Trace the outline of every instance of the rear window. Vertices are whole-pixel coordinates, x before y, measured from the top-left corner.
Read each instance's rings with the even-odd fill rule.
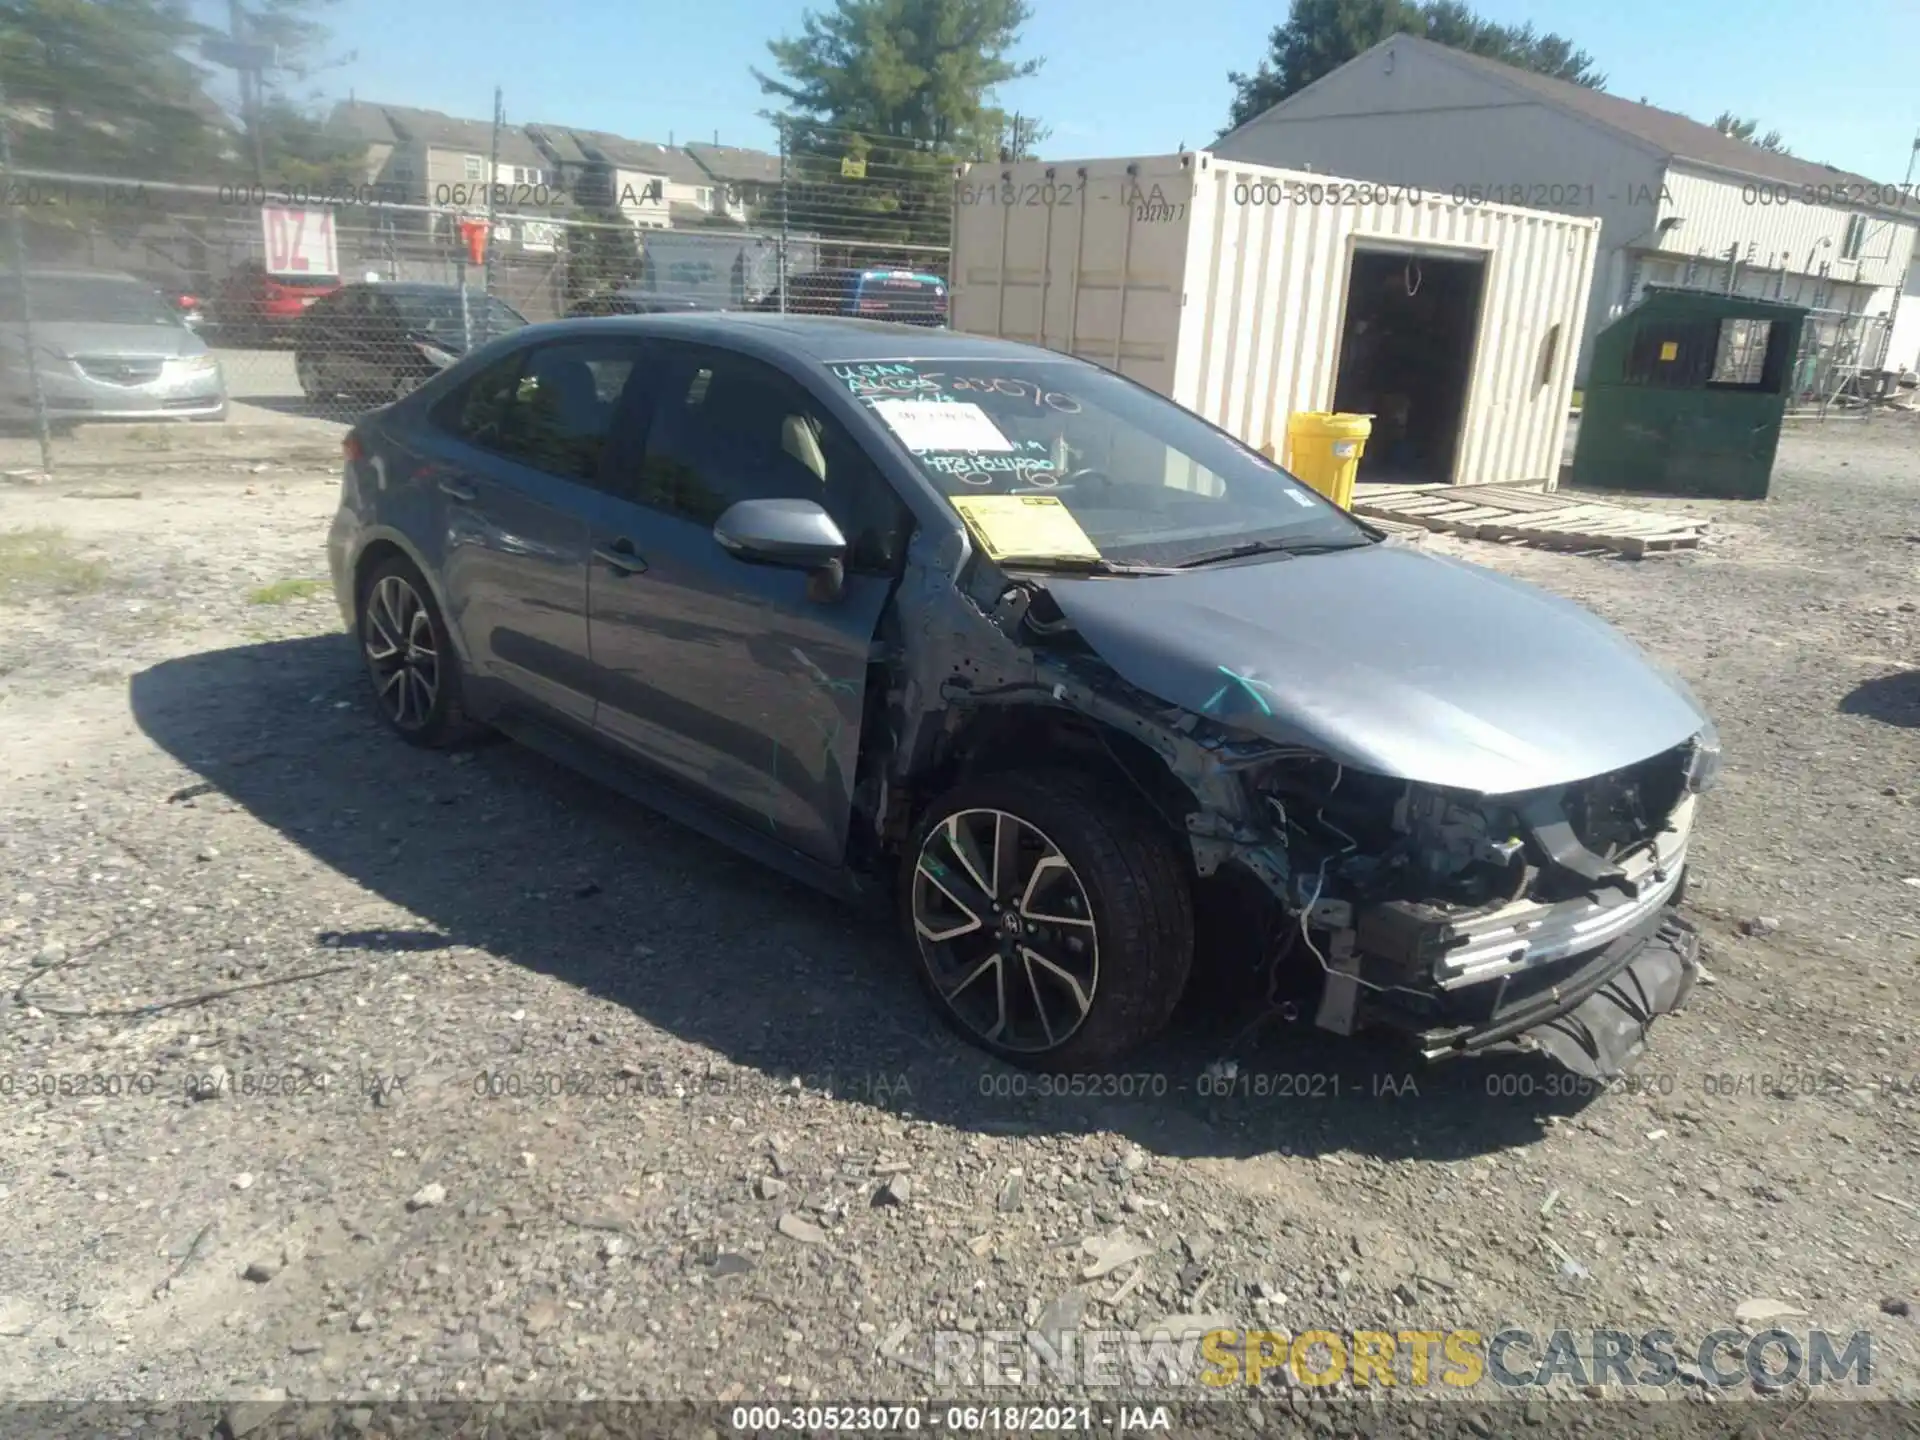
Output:
[[[265,277],[272,284],[292,288],[332,288],[340,285],[339,276],[309,274],[270,274]]]
[[[946,285],[939,277],[908,272],[875,272],[861,276],[855,313],[893,318],[921,318],[944,317],[946,310]]]

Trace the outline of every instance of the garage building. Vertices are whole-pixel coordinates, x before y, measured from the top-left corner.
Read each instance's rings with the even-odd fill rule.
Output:
[[[1382,42],[1216,141],[1214,153],[1237,161],[1315,170],[1597,217],[1603,222],[1596,276],[1577,373],[1584,379],[1594,336],[1651,285],[1714,289],[1810,307],[1805,385],[1818,388],[1845,366],[1920,368],[1920,266],[1915,265],[1920,213],[1908,190],[1731,138],[1684,116],[1403,35]]]
[[[1298,411],[1351,410],[1376,417],[1358,477],[1366,483],[1556,483],[1595,252],[1596,221],[1503,205],[1457,202],[1432,192],[1226,162],[1201,151],[1149,158],[966,166],[957,182],[950,309],[954,329],[1037,344],[1104,364],[1191,408],[1252,446],[1283,456],[1288,415]]]

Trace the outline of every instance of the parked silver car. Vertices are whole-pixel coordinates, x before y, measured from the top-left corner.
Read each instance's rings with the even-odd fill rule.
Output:
[[[224,419],[228,399],[219,361],[150,284],[120,272],[29,271],[27,296],[31,301],[32,360],[52,420],[62,426],[85,420]],[[33,419],[33,378],[28,369],[27,312],[18,278],[0,276],[0,421]]]

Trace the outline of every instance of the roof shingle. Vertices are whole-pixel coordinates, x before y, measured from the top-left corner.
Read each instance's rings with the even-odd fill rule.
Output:
[[[767,184],[779,182],[782,164],[778,156],[760,151],[738,147],[713,145],[690,141],[685,148],[702,167],[717,180],[728,183]]]
[[[1442,54],[1458,64],[1535,95],[1542,100],[1650,145],[1671,159],[1696,162],[1795,186],[1876,186],[1876,181],[1831,166],[1768,150],[1725,135],[1707,125],[1683,115],[1529,71],[1413,36],[1400,35],[1385,43],[1409,43]]]

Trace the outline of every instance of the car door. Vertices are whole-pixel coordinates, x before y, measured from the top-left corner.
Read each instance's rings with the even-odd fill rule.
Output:
[[[595,710],[586,609],[589,557],[604,498],[598,486],[606,441],[637,352],[632,341],[597,338],[526,347],[492,364],[434,408],[430,430],[439,438],[426,477],[441,508],[444,586],[449,622],[460,629],[474,674],[503,700],[590,732]]]
[[[595,540],[589,583],[589,626],[598,690],[598,729],[611,744],[659,768],[686,789],[817,861],[842,861],[875,630],[895,582],[908,528],[907,511],[868,455],[817,394],[771,364],[717,347],[654,341],[646,385],[648,413],[607,479],[613,493]],[[800,496],[823,502],[851,543],[843,591],[831,601],[811,598],[807,573],[736,560],[714,540],[713,523],[739,499]]]
[[[413,358],[400,308],[392,296],[370,287],[364,293],[363,307],[356,317],[351,336],[351,351],[355,373],[360,377],[357,388],[369,396],[390,397],[396,393],[396,380]]]
[[[325,298],[301,316],[296,328],[296,352],[305,354],[318,387],[330,393],[350,391],[354,388],[342,354],[342,333],[349,325],[349,317],[364,291],[345,289]]]

